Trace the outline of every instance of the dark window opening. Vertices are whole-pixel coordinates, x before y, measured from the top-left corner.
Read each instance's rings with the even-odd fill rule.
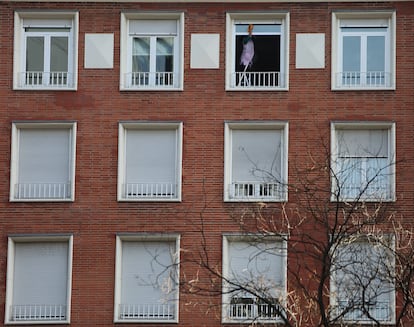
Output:
[[[253,34],[252,38],[254,45],[254,56],[251,64],[246,70],[257,72],[280,72],[280,35],[255,35]],[[240,63],[240,59],[243,49],[243,42],[247,35],[236,35],[236,49],[235,72],[243,72],[246,68]]]

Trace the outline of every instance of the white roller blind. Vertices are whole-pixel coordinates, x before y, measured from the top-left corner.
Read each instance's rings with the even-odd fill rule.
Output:
[[[157,241],[145,242],[123,241],[122,246],[122,268],[121,304],[156,304],[173,299],[173,291],[176,287],[170,277],[173,261],[173,255],[175,251],[175,247],[173,242],[165,242]]]
[[[23,22],[23,26],[26,27],[36,27],[40,28],[45,27],[50,27],[67,28],[72,27],[72,19],[42,19],[24,18]]]
[[[31,305],[35,304],[42,305],[54,305],[52,304],[66,305],[67,297],[68,265],[68,242],[35,242],[33,243],[15,243],[15,250],[14,274],[13,305]]]
[[[228,256],[229,254],[229,269],[230,279],[234,280],[243,285],[248,285],[252,283],[256,284],[256,289],[260,289],[262,287],[266,288],[270,286],[273,288],[282,286],[283,274],[283,251],[278,243],[262,243],[252,244],[242,241],[231,241],[229,244]]]
[[[126,179],[127,183],[176,183],[177,161],[177,131],[172,129],[170,130],[136,130],[130,129],[126,131]]]
[[[152,19],[150,20],[142,19],[144,20],[131,20],[129,24],[129,34],[136,35],[177,35],[177,20]]]
[[[386,129],[360,130],[356,129],[348,130],[338,130],[337,134],[338,140],[339,157],[370,157],[374,158],[383,157],[388,157],[388,130]]]
[[[279,179],[281,174],[281,153],[282,149],[281,134],[281,130],[232,130],[232,181],[245,182],[256,181],[275,182],[274,178]],[[275,178],[269,177],[270,174]]]
[[[364,18],[366,19],[341,19],[340,22],[340,27],[388,27],[388,22],[389,20],[385,18],[372,19],[368,19]]]
[[[37,183],[41,182],[50,183],[67,183],[70,179],[70,155],[71,151],[70,136],[71,131],[67,129],[20,129],[19,138],[19,183]]]

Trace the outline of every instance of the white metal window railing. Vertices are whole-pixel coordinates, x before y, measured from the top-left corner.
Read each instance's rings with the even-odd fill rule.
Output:
[[[280,88],[284,87],[282,76],[280,72],[273,71],[269,72],[250,72],[236,72],[232,74],[231,87],[238,89],[253,89],[251,88],[268,89]]]
[[[285,186],[279,183],[261,183],[241,182],[238,182],[230,184],[230,197],[236,199],[258,199],[256,198],[265,199],[283,199],[285,196]]]
[[[31,305],[13,305],[11,308],[11,316],[13,321],[59,321],[66,320],[66,305],[58,305],[54,304],[50,305]]]
[[[66,199],[70,198],[71,194],[71,185],[68,181],[68,183],[20,183],[15,185],[15,198],[18,199]]]
[[[254,299],[250,298],[234,298],[229,306],[228,315],[230,319],[235,320],[250,320],[254,319],[267,320],[274,320],[280,318],[280,313],[283,312],[279,304],[275,303],[257,303]]]
[[[343,315],[343,319],[347,321],[371,321],[372,319],[362,310],[361,305],[355,304],[351,304],[347,301],[339,301],[337,309],[337,315]],[[390,312],[391,310],[389,302],[378,302],[372,305],[367,304],[365,307],[371,317],[379,321],[390,321]]]
[[[21,87],[40,88],[46,87],[61,88],[65,88],[72,87],[71,83],[72,77],[71,79],[72,74],[68,72],[54,72],[32,71],[27,71],[22,73],[21,74]]]
[[[382,71],[368,72],[350,71],[345,72],[341,72],[337,73],[337,86],[341,88],[387,88],[391,87],[391,73]]]
[[[151,87],[160,88],[171,88],[175,87],[175,83],[176,79],[175,73],[171,72],[131,72],[126,74],[127,85],[131,88],[147,88]]]
[[[163,198],[172,199],[177,197],[177,185],[172,183],[126,183],[125,186],[125,197],[128,199],[151,198]]]
[[[167,304],[120,304],[119,309],[119,318],[122,320],[175,320],[175,312],[176,308],[175,304],[169,303]]]

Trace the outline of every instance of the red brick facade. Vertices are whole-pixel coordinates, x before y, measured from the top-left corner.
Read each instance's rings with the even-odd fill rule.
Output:
[[[0,151],[0,273],[0,325],[4,319],[8,236],[19,234],[73,234],[73,250],[71,326],[113,326],[115,271],[115,242],[117,233],[136,232],[181,234],[182,262],[194,258],[200,246],[200,216],[203,216],[211,259],[220,262],[222,254],[222,233],[238,232],[239,226],[231,215],[245,204],[223,202],[224,140],[224,125],[226,121],[287,121],[289,125],[289,182],[294,182],[295,176],[290,169],[296,165],[303,167],[308,162],[309,154],[316,158],[326,155],[320,146],[321,138],[329,145],[330,122],[335,121],[380,121],[395,122],[397,151],[396,198],[395,206],[405,223],[414,224],[414,165],[414,95],[414,1],[371,2],[265,3],[163,3],[23,2],[3,1],[0,5]],[[9,202],[12,121],[77,121],[75,188],[75,200],[71,202]],[[78,71],[78,86],[76,91],[13,90],[13,24],[15,11],[27,9],[51,10],[77,10],[79,14]],[[396,90],[370,91],[331,91],[331,26],[332,12],[338,10],[396,10]],[[117,202],[118,126],[119,121],[183,122],[182,202]],[[182,91],[120,91],[120,12],[141,11],[184,11],[184,87]],[[286,11],[290,13],[289,50],[289,89],[285,91],[225,91],[226,13],[240,11]],[[216,306],[210,311],[207,301],[219,305],[220,296],[211,299],[180,294],[179,326],[221,326],[220,311]],[[114,33],[113,69],[84,69],[84,33]],[[322,33],[325,37],[325,67],[320,69],[297,69],[295,65],[296,33]],[[190,69],[190,38],[193,33],[211,33],[220,35],[219,69]],[[181,275],[191,276],[196,274],[195,266],[182,264]],[[295,195],[289,195],[289,201],[295,201]]]

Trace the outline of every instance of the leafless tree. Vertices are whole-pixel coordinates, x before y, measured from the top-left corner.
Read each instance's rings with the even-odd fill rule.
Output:
[[[376,325],[409,326],[414,318],[414,232],[410,225],[404,224],[403,214],[393,197],[394,190],[385,188],[394,178],[395,160],[385,163],[373,155],[371,161],[362,168],[360,159],[341,158],[332,161],[331,150],[322,147],[326,152],[317,160],[308,154],[305,166],[292,167],[290,179],[296,183],[282,185],[289,190],[289,201],[280,203],[268,202],[247,203],[243,202],[228,204],[229,211],[240,232],[223,236],[223,261],[209,252],[211,240],[205,221],[205,210],[200,211],[200,225],[197,230],[200,236],[199,252],[191,254],[183,264],[192,265],[196,274],[191,276],[183,275],[180,281],[183,293],[198,295],[193,299],[210,298],[212,306],[221,306],[221,318],[223,322],[259,324],[263,322],[286,326],[357,326],[365,324]],[[252,174],[266,177],[265,183],[283,183],[279,177],[269,172],[258,172],[252,160]],[[204,209],[208,208],[209,204],[206,199]],[[359,175],[357,184],[353,175]],[[284,268],[287,272],[287,279],[283,274]]]

